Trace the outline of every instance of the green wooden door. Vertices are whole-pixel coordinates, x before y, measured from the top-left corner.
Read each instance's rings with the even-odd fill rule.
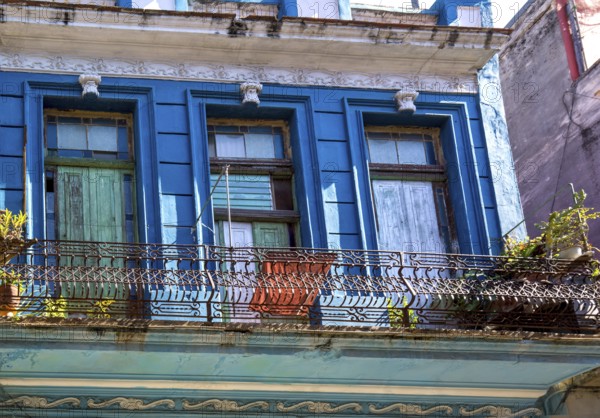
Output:
[[[58,237],[62,240],[73,240],[111,242],[124,242],[126,237],[125,226],[125,219],[123,170],[77,167],[58,167],[57,172],[58,177],[57,192],[57,209],[59,217],[58,230]]]
[[[284,223],[253,222],[253,231],[254,245],[258,247],[273,247],[271,248],[289,247],[290,244],[289,239],[288,225]]]
[[[130,173],[125,170],[79,167],[57,167],[57,201],[58,223],[57,232],[60,240],[68,240],[110,242],[126,242],[126,237],[123,175]],[[61,295],[69,299],[69,310],[81,314],[93,315],[98,306],[99,300],[106,299],[114,300],[111,307],[125,309],[124,301],[128,299],[129,292],[127,286],[121,284],[120,270],[106,269],[106,267],[121,268],[125,266],[123,260],[106,257],[99,260],[93,257],[76,256],[61,258],[60,266],[86,266],[99,269],[93,272],[93,280],[71,277],[70,269],[61,273],[65,276],[61,282]]]

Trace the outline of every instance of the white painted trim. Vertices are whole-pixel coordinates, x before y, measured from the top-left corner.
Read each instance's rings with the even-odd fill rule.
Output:
[[[319,393],[354,394],[444,396],[467,397],[537,399],[545,394],[547,390],[527,389],[483,388],[465,388],[418,386],[354,385],[338,384],[311,384],[247,382],[222,382],[154,380],[88,379],[62,378],[1,378],[0,387],[11,386],[34,387],[40,386],[61,387],[72,387],[119,388],[123,389],[180,390],[232,391]]]
[[[214,82],[242,83],[248,80],[256,80],[262,83],[274,83],[288,85],[379,89],[402,90],[411,89],[441,93],[454,93],[477,94],[477,85],[476,76],[448,77],[432,75],[426,76],[415,76],[407,74],[372,74],[347,71],[348,72],[293,68],[222,64],[176,63],[94,58],[85,58],[44,54],[27,54],[6,51],[0,53],[0,68],[4,71],[13,71],[39,73],[67,74],[96,73],[103,76]]]

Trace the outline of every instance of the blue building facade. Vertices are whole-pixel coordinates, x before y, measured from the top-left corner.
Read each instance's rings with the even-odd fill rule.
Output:
[[[498,195],[504,194],[506,172],[495,178],[474,74],[443,74],[436,68],[433,77],[403,74],[395,80],[383,79],[385,74],[363,74],[301,69],[274,69],[258,66],[245,68],[213,64],[202,67],[203,80],[193,80],[194,62],[167,66],[157,63],[81,59],[66,64],[62,56],[40,58],[49,62],[32,64],[36,57],[11,53],[4,54],[2,105],[3,206],[15,211],[24,210],[30,215],[27,235],[33,238],[192,244],[216,244],[226,202],[208,199],[221,168],[228,162],[240,188],[254,186],[258,195],[230,197],[234,221],[250,220],[287,224],[289,238],[281,238],[282,246],[354,249],[391,249],[482,254],[498,254],[502,234],[522,220],[498,210]],[[209,130],[214,120],[226,131],[230,128],[251,124],[281,126],[286,132],[278,146],[287,148],[279,159],[263,150],[264,137],[255,137],[250,154],[241,157],[233,147],[220,156],[209,150]],[[82,98],[79,77],[89,69],[102,70],[98,99]],[[261,83],[260,104],[242,103],[240,85],[248,81]],[[416,111],[399,111],[394,95],[405,90],[419,92],[415,101]],[[82,185],[63,183],[74,176],[106,179],[104,189],[79,190]],[[119,231],[91,232],[98,224],[116,219]],[[121,9],[122,25],[144,18],[146,12],[130,15]],[[291,201],[275,206],[275,187]],[[390,212],[403,194],[408,201],[400,212]],[[89,144],[69,138],[87,129]],[[76,203],[67,198],[67,187],[78,188]],[[425,217],[421,230],[405,229],[401,225],[417,223]],[[231,39],[253,39],[247,28]],[[456,33],[444,28],[445,33],[439,47]],[[110,146],[100,144],[104,135],[114,135]],[[492,150],[493,161],[510,160],[510,154],[496,156]],[[81,19],[88,23],[91,10],[82,9]],[[368,140],[368,129],[380,131],[374,139]],[[481,38],[502,36],[480,30]],[[434,206],[434,210],[424,212],[414,205]],[[385,229],[393,230],[397,238],[383,236]],[[37,65],[52,70],[25,71]],[[298,22],[282,22],[293,31]],[[223,194],[223,178],[215,192]],[[426,131],[427,141],[414,135]],[[95,123],[116,124],[112,129]],[[482,44],[483,58],[490,55]],[[263,181],[263,191],[253,180]],[[219,132],[217,142],[226,140]],[[74,218],[68,213],[79,211]]]
[[[497,278],[502,271],[501,240],[506,233],[521,234],[522,215],[502,109],[495,55],[510,33],[490,26],[490,2],[460,1],[393,7],[354,2],[154,2],[50,3],[6,0],[2,5],[0,64],[0,207],[28,213],[26,237],[39,240],[11,265],[1,268],[27,278],[18,285],[22,301],[16,321],[1,319],[0,334],[8,342],[0,347],[0,408],[11,416],[116,416],[129,413],[140,416],[368,416],[540,416],[547,411],[560,411],[561,381],[594,368],[600,361],[595,340],[505,335],[506,325],[496,316],[462,318],[454,311],[461,301],[486,300],[485,308],[521,309],[537,296],[542,306],[553,296],[534,284],[488,290],[465,288],[465,278]],[[576,323],[553,322],[542,326],[578,331],[595,316],[564,298]],[[594,301],[595,289],[581,289],[580,303]],[[489,318],[497,320],[491,332],[484,326]],[[514,292],[516,301],[503,303]]]

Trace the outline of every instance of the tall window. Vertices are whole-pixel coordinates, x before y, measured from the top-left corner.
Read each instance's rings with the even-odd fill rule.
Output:
[[[293,171],[287,124],[283,121],[261,120],[236,120],[210,119],[208,123],[208,135],[211,171],[211,188],[221,176],[213,195],[214,214],[216,222],[216,242],[221,245],[271,247],[297,246],[298,240],[297,224],[299,216],[295,208],[293,188]],[[233,242],[229,242],[229,227],[227,209],[228,200],[230,205],[232,218],[231,229]],[[225,176],[221,175],[226,165],[229,165],[229,195],[227,194]]]
[[[46,151],[45,164],[46,182],[45,187],[47,239],[117,242],[132,242],[136,240],[135,232],[134,175],[134,157],[132,135],[132,119],[130,115],[96,112],[63,111],[48,109],[45,113],[45,139]]]
[[[428,128],[408,128],[392,126],[366,126],[365,130],[370,158],[370,173],[380,249],[392,250],[428,252],[452,252],[452,230],[447,208],[447,180],[438,129]]]

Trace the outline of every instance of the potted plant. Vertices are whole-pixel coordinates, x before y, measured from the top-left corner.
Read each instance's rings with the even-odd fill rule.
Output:
[[[592,258],[593,253],[589,244],[587,236],[589,231],[588,221],[600,218],[600,212],[594,212],[592,208],[586,207],[584,203],[587,196],[584,190],[573,193],[574,204],[566,209],[552,212],[546,222],[542,222],[536,225],[541,231],[545,239],[547,257],[555,257],[561,259],[577,259],[588,260]]]
[[[13,317],[16,313],[21,300],[19,292],[19,282],[21,278],[20,275],[2,270],[0,270],[0,316]]]
[[[309,309],[314,303],[333,263],[337,257],[337,253],[325,252],[317,252],[313,253],[296,251],[276,250],[268,250],[264,254],[261,266],[261,273],[258,277],[258,286],[255,290],[249,308],[254,311],[287,316],[308,316]]]
[[[26,248],[36,242],[32,240],[25,240],[23,237],[23,230],[27,217],[23,212],[13,215],[11,211],[6,209],[0,211],[0,267],[6,266],[10,260],[19,254]],[[0,272],[0,316],[14,316],[20,303],[19,288],[18,284],[21,279],[21,275],[1,269]]]

